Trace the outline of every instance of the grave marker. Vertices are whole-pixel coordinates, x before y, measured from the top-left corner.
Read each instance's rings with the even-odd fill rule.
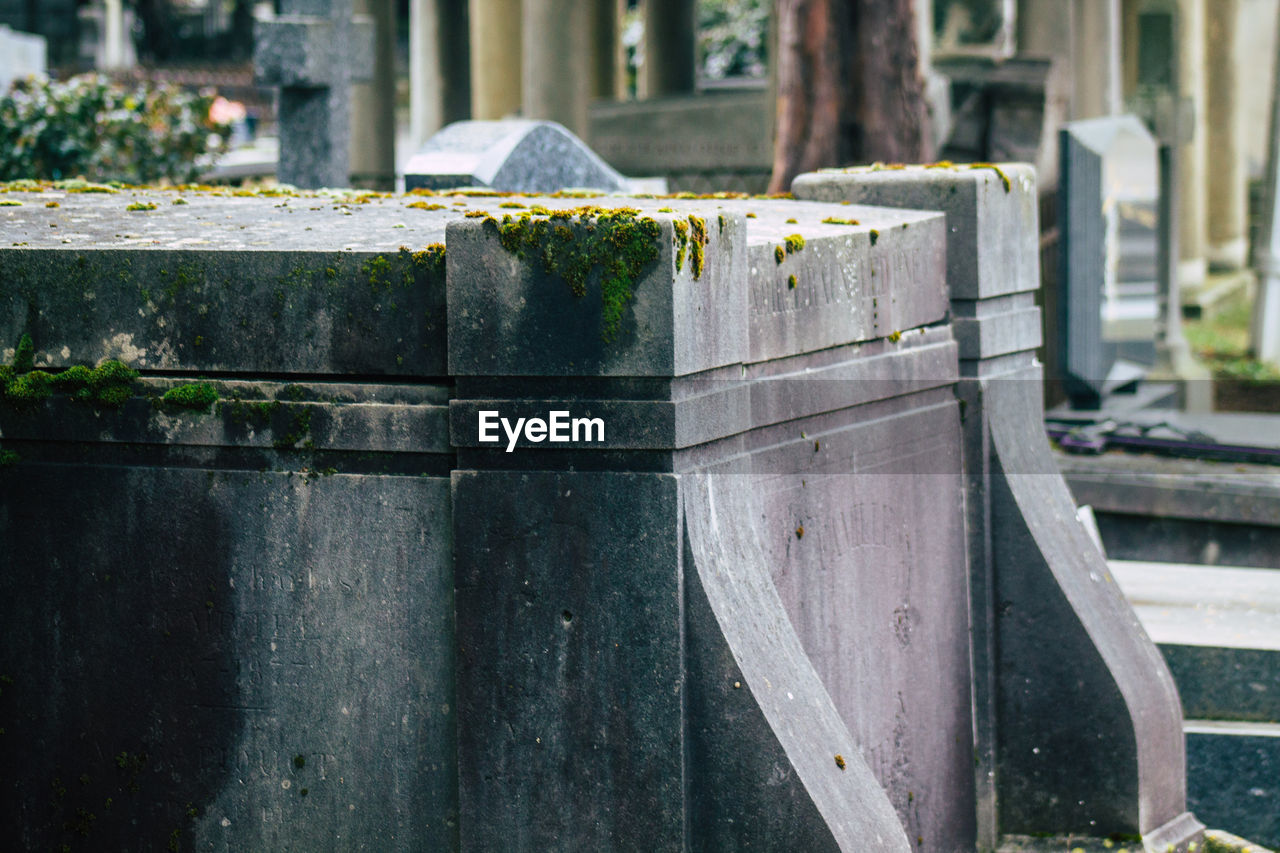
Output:
[[[484,187],[503,192],[553,192],[570,188],[588,188],[606,191],[621,191],[630,188],[628,180],[609,166],[567,129],[553,121],[509,120],[455,122],[442,129],[429,139],[405,166],[406,189],[447,189],[461,187]]]
[[[254,51],[255,76],[259,85],[280,87],[278,119],[280,134],[280,158],[277,176],[281,182],[304,188],[345,187],[350,185],[351,82],[368,82],[373,71],[373,31],[371,19],[352,17],[352,0],[283,0],[281,16],[255,24]]]
[[[1059,278],[1060,362],[1063,366],[1065,389],[1075,406],[1097,409],[1106,394],[1143,376],[1143,366],[1153,363],[1157,289],[1156,276],[1157,155],[1155,141],[1136,117],[1120,116],[1070,123],[1061,132],[1060,214],[1061,266]]]

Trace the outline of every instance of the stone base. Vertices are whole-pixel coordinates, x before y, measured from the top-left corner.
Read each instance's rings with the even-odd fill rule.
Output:
[[[1199,286],[1188,286],[1183,288],[1180,293],[1183,316],[1191,319],[1211,317],[1218,313],[1225,305],[1238,298],[1251,298],[1256,290],[1256,275],[1252,270],[1238,269],[1231,272],[1209,274]]]
[[[1200,285],[1206,278],[1208,271],[1208,265],[1205,258],[1181,259],[1177,267],[1178,280],[1180,288],[1190,288]]]
[[[1141,837],[1121,838],[1105,838],[1082,835],[1041,836],[1011,835],[1003,836],[996,853],[1085,853],[1170,853],[1192,853],[1205,850],[1205,828],[1191,813],[1185,812],[1177,818]]]
[[[1217,830],[1206,830],[1204,849],[1205,853],[1272,853],[1268,849],[1252,843],[1229,833]]]
[[[1214,272],[1232,272],[1239,271],[1246,267],[1248,259],[1248,240],[1242,236],[1235,239],[1219,243],[1211,243],[1207,246],[1206,253],[1209,269]]]

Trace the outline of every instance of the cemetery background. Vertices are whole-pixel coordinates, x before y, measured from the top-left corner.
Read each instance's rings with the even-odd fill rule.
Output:
[[[1166,499],[1155,499],[1150,509],[1134,514],[1134,505],[1127,505],[1123,499],[1110,498],[1110,512],[1104,510],[1101,514],[1101,526],[1109,533],[1109,541],[1116,541],[1117,531],[1135,527],[1134,517],[1149,518],[1154,520],[1142,522],[1159,524],[1163,518],[1167,531],[1168,519],[1176,516],[1179,511],[1189,516],[1175,538],[1182,538],[1188,541],[1182,552],[1172,548],[1170,552],[1185,556],[1188,551],[1200,546],[1202,558],[1204,542],[1217,543],[1219,547],[1239,547],[1238,553],[1244,553],[1249,549],[1244,545],[1232,545],[1238,541],[1238,535],[1243,531],[1246,539],[1251,538],[1256,542],[1258,536],[1266,536],[1271,525],[1267,518],[1265,507],[1271,505],[1265,502],[1269,499],[1266,473],[1259,473],[1259,484],[1246,492],[1245,497],[1237,498],[1237,505],[1243,508],[1237,510],[1237,515],[1226,516],[1232,520],[1225,522],[1228,528],[1231,524],[1237,525],[1237,530],[1229,530],[1222,528],[1212,533],[1198,537],[1187,534],[1185,528],[1204,523],[1222,523],[1222,517],[1217,517],[1215,522],[1205,522],[1201,519],[1206,518],[1206,512],[1203,508],[1195,510],[1188,510],[1170,506]],[[1214,702],[1209,704],[1207,714],[1217,714],[1229,716],[1239,711],[1232,711],[1231,707],[1242,708],[1242,704],[1233,706],[1231,702],[1244,701],[1241,697],[1247,698],[1251,692],[1256,693],[1256,684],[1265,682],[1265,678],[1249,680],[1244,672],[1240,670],[1241,663],[1234,661],[1227,665],[1241,671],[1239,690],[1229,695],[1236,697],[1230,702]],[[1254,741],[1235,740],[1238,747],[1251,762],[1256,761],[1258,756],[1265,755],[1269,747],[1264,734],[1259,740],[1258,735],[1259,730],[1253,730]],[[1109,487],[1114,485],[1113,481],[1099,479],[1096,471],[1084,470],[1077,472],[1075,478],[1070,482],[1079,490],[1090,482],[1103,484],[1100,493],[1106,493]],[[1194,749],[1199,735],[1201,744],[1216,743],[1221,741],[1221,732],[1210,727],[1199,732],[1192,732],[1188,743],[1192,748],[1193,780],[1195,767],[1195,754]],[[1180,676],[1180,685],[1182,685],[1186,677],[1194,677],[1194,673],[1209,667],[1202,661],[1196,661],[1179,671],[1175,665],[1175,670]],[[1270,665],[1265,649],[1250,649],[1250,652],[1262,656],[1256,672],[1267,673]],[[1264,720],[1272,713],[1267,710],[1258,711],[1257,709],[1248,711],[1245,715],[1249,721]],[[988,85],[981,80],[976,84],[969,82],[965,75],[974,73],[966,66],[953,75],[953,80],[959,79],[966,81],[965,85]],[[726,109],[726,114],[735,115],[750,114],[749,102],[743,101],[735,109]],[[688,103],[686,107],[685,116],[691,111],[695,112],[706,104]],[[1246,789],[1236,793],[1237,802],[1247,800],[1237,795],[1242,794],[1252,797],[1258,796]],[[1165,484],[1160,483],[1150,493],[1158,492],[1160,488],[1165,488]],[[1108,506],[1108,500],[1100,499],[1094,502]],[[1252,502],[1255,507],[1252,513],[1245,507]],[[1230,565],[1254,565],[1246,562],[1235,562]],[[222,607],[218,601],[214,601],[214,611]],[[264,541],[271,539],[274,534],[267,533]],[[1170,655],[1170,644],[1166,644],[1166,655]],[[1043,154],[1038,146],[1030,150]],[[1209,583],[1221,582],[1220,579],[1209,579]],[[1214,784],[1217,787],[1226,791],[1226,786]],[[1220,763],[1216,766],[1234,766],[1229,762],[1224,765]],[[1220,510],[1207,510],[1209,515]],[[1207,562],[1228,562],[1215,559]],[[1000,122],[993,119],[992,123],[998,126]],[[1210,747],[1209,752],[1213,752],[1217,747]],[[283,432],[290,433],[293,431],[286,428]],[[1193,643],[1189,648],[1194,650],[1196,647]],[[1256,594],[1253,590],[1245,595]],[[1024,13],[1021,20],[1028,18]],[[1051,100],[1045,96],[1045,103]],[[1261,510],[1255,509],[1259,506],[1264,508]],[[1183,561],[1176,557],[1169,558]],[[1193,655],[1197,652],[1186,652]],[[303,767],[295,767],[297,771]],[[678,174],[673,177],[680,179]],[[1140,555],[1140,550],[1134,554]],[[1184,694],[1187,688],[1183,686]],[[1131,533],[1121,535],[1135,535]],[[636,120],[633,117],[627,120]],[[1018,85],[1024,85],[1021,81]]]

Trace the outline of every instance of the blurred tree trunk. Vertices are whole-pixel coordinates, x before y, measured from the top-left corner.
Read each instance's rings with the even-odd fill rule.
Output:
[[[154,61],[162,62],[172,60],[176,51],[176,42],[168,0],[135,0],[137,13],[143,27],[143,38],[140,46],[143,56]]]
[[[920,71],[912,0],[777,0],[775,20],[778,31],[777,81],[778,91],[774,161],[769,191],[786,192],[796,174],[818,168],[870,162],[921,162],[931,159],[928,112]]]

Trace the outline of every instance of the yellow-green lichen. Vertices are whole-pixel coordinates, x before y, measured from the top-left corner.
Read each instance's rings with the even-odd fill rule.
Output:
[[[435,277],[442,277],[445,269],[446,251],[445,245],[441,243],[429,244],[424,250],[412,254],[414,264]]]
[[[634,208],[605,209],[589,205],[575,210],[550,211],[544,216],[531,211],[516,216],[504,215],[501,223],[494,223],[502,247],[521,259],[538,261],[546,273],[563,278],[574,296],[584,297],[591,274],[598,268],[602,302],[602,336],[605,341],[613,340],[619,332],[625,305],[633,299],[633,287],[640,274],[659,257],[660,226],[653,218],[639,216]],[[576,216],[576,228],[571,224]]]
[[[775,260],[777,264],[781,265],[784,261],[786,257],[786,248],[782,245],[775,246],[774,254]]]
[[[156,209],[157,205],[153,202],[135,202],[130,204],[126,208],[127,211],[151,211]]]
[[[871,229],[869,233],[870,243],[871,246],[875,246],[880,236],[879,231],[875,229]]]
[[[789,289],[796,289],[798,282],[796,274],[791,274],[788,279],[788,285]]]
[[[705,260],[704,249],[708,241],[705,220],[694,215],[688,215],[690,230],[691,268],[695,280],[699,280],[704,268]]]
[[[1011,181],[1007,174],[997,165],[993,163],[981,162],[970,164],[969,169],[987,169],[994,170],[1001,181],[1004,191],[1008,194],[1011,190]]]
[[[677,272],[682,271],[685,258],[687,253],[689,241],[689,228],[687,223],[681,220],[675,220],[673,223],[673,237],[676,247],[675,263]]]
[[[858,220],[849,218],[827,217],[822,220],[823,223],[828,224],[834,224],[855,226],[860,224]]]

